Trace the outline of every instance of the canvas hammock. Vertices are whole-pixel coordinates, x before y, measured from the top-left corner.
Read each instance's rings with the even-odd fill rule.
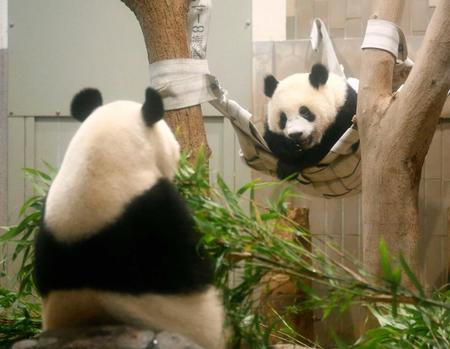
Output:
[[[240,144],[240,154],[247,165],[256,170],[275,176],[278,161],[268,147],[260,132],[252,121],[252,115],[235,101],[229,98],[226,90],[220,86],[219,82],[209,71],[206,55],[211,0],[193,0],[190,5],[188,16],[189,37],[191,46],[192,59],[174,59],[158,61],[150,65],[150,85],[161,93],[166,110],[179,109],[208,102],[230,120]],[[358,193],[361,188],[361,157],[359,147],[359,136],[355,123],[341,137],[318,165],[303,170],[296,179],[299,184],[299,190],[308,194],[325,197],[343,197]],[[379,20],[369,20],[362,48],[379,48],[392,53],[400,64],[412,64],[407,58],[406,39],[398,26],[390,22]],[[321,61],[332,72],[346,79],[343,69],[338,60],[326,27],[320,19],[314,19],[312,27],[310,41],[313,52],[321,54]],[[350,78],[346,80],[357,91],[358,80]]]

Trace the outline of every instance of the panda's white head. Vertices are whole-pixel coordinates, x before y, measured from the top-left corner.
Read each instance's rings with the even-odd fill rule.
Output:
[[[264,93],[269,99],[267,125],[269,130],[292,140],[299,144],[302,149],[308,149],[321,142],[323,136],[325,132],[335,120],[340,107],[344,106],[347,90],[347,83],[344,79],[332,73],[329,73],[327,68],[321,64],[315,64],[310,73],[296,74],[291,75],[279,82],[272,74],[266,77],[264,83]]]
[[[83,122],[70,142],[59,171],[48,193],[44,220],[46,225],[62,240],[76,240],[88,236],[116,219],[132,199],[150,188],[161,178],[172,179],[176,171],[180,152],[179,145],[169,127],[163,119],[164,110],[160,95],[154,90],[150,88],[146,91],[144,104],[128,101],[118,101],[103,105],[100,91],[93,89],[84,89],[73,98],[71,109],[72,115],[78,120]]]

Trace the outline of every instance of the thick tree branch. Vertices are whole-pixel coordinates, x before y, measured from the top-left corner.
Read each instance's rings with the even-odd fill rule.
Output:
[[[409,142],[402,148],[408,153],[404,155],[410,157],[416,155],[417,151],[422,152],[428,150],[429,142],[434,132],[450,86],[450,0],[442,0],[436,9],[427,31],[415,64],[397,100],[399,110],[405,110],[406,118],[397,118],[392,113],[386,122],[397,128],[397,132],[404,132],[405,140]]]
[[[378,246],[381,238],[385,240],[394,256],[401,251],[419,276],[422,270],[418,251],[421,235],[418,214],[418,191],[423,163],[434,133],[450,82],[450,28],[448,16],[450,12],[450,0],[442,0],[437,8],[427,31],[423,46],[415,66],[402,91],[397,95],[392,95],[392,71],[394,63],[393,56],[380,50],[367,49],[363,52],[361,80],[358,98],[358,123],[361,142],[362,166],[363,235],[364,247],[364,262],[367,269],[373,272],[379,272]],[[402,1],[379,0],[376,5],[378,18],[398,22]]]

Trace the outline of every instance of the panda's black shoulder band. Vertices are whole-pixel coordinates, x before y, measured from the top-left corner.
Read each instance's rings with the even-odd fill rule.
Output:
[[[161,120],[164,114],[164,108],[162,98],[160,94],[156,90],[149,87],[146,91],[145,97],[145,101],[142,107],[142,114],[144,119],[147,126],[151,126],[158,121]]]
[[[81,122],[85,120],[96,108],[102,105],[102,96],[99,90],[94,88],[85,88],[76,94],[73,98],[71,104],[71,115],[76,119]]]

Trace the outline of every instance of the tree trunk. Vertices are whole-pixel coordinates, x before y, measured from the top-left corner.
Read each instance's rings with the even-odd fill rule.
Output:
[[[136,16],[142,29],[147,50],[149,63],[167,59],[186,58],[191,58],[190,48],[188,44],[187,21],[188,0],[121,0],[124,4],[132,10]],[[165,118],[171,128],[176,135],[182,149],[191,152],[194,158],[201,146],[205,147],[207,157],[210,153],[208,146],[201,108],[199,105],[167,112]]]
[[[444,104],[450,85],[450,0],[441,0],[429,25],[415,64],[402,90],[397,94],[392,95],[392,81],[394,62],[394,57],[385,51],[374,49],[365,49],[363,53],[357,116],[361,142],[362,162],[362,184],[364,255],[364,264],[368,270],[376,273],[380,272],[378,248],[380,239],[384,239],[392,255],[397,255],[400,250],[416,272],[422,276],[422,267],[419,263],[418,247],[421,237],[418,212],[418,193],[422,167],[439,119],[440,112]],[[398,23],[403,4],[403,0],[378,0],[375,5],[376,17]]]

